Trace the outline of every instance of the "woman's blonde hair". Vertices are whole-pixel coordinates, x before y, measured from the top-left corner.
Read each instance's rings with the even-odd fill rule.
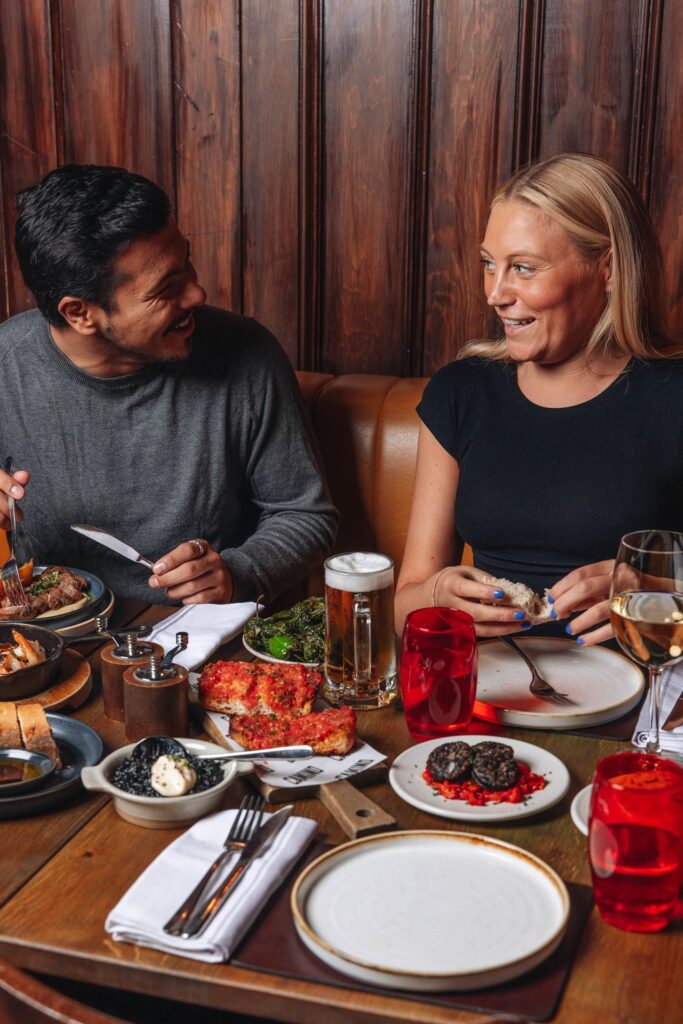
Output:
[[[528,202],[563,228],[587,263],[597,265],[601,258],[611,255],[611,281],[604,311],[596,323],[586,348],[587,359],[619,353],[646,359],[663,358],[671,353],[664,350],[674,345],[665,325],[662,254],[653,226],[641,199],[631,182],[608,163],[591,155],[579,153],[564,153],[549,158],[519,172],[502,185],[493,198],[491,206],[509,200]],[[458,358],[479,355],[494,359],[509,359],[505,340],[471,341],[460,350]]]

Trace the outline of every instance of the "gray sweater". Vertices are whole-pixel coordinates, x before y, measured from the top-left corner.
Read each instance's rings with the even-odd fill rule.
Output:
[[[14,454],[16,467],[28,469],[32,477],[22,504],[37,563],[54,563],[92,571],[119,595],[160,601],[164,594],[147,587],[149,572],[68,529],[70,523],[87,523],[108,530],[154,561],[183,541],[201,536],[219,550],[234,579],[234,600],[273,596],[300,578],[322,560],[333,544],[338,517],[322,480],[318,456],[291,367],[278,342],[258,322],[207,306],[197,310],[192,355],[183,362],[151,365],[134,374],[110,378],[93,377],[74,366],[53,343],[43,316],[35,310],[16,315],[0,326],[0,455]]]

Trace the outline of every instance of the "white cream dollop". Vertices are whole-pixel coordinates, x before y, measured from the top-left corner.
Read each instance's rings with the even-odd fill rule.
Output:
[[[166,755],[162,755],[154,763],[151,770],[151,787],[163,797],[176,797],[185,795],[192,789],[198,779],[195,772],[186,759]]]

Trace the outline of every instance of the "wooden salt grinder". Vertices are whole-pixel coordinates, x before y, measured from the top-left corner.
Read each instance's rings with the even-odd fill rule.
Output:
[[[154,642],[141,642],[141,638],[151,632],[152,626],[131,627],[120,634],[109,633],[110,641],[101,651],[101,661],[102,690],[105,716],[118,722],[124,722],[123,685],[123,677],[126,669],[138,667],[144,664],[149,664],[150,656],[155,654],[163,658],[163,648]]]
[[[187,736],[189,731],[188,673],[182,666],[172,664],[173,658],[188,646],[188,633],[177,633],[176,638],[176,647],[167,653],[162,660],[156,653],[151,656],[147,664],[126,669],[123,676],[124,717],[125,733],[128,740],[134,742],[149,736]]]

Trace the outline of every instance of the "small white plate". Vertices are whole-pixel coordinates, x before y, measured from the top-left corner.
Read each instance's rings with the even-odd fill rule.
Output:
[[[244,648],[251,654],[260,660],[275,664],[290,665],[301,665],[308,668],[320,668],[320,662],[302,662],[291,660],[277,658],[267,653],[259,651],[250,645],[243,636],[242,641]]]
[[[571,818],[575,826],[583,835],[588,836],[589,830],[590,807],[592,794],[592,784],[589,784],[578,792],[573,799],[570,809]]]
[[[573,640],[559,638],[515,637],[542,675],[558,692],[567,694],[573,703],[565,706],[534,696],[529,689],[531,678],[529,668],[516,652],[497,640],[480,643],[478,650],[478,680],[474,716],[490,721],[527,728],[552,729],[586,728],[612,721],[626,714],[638,703],[645,685],[643,673],[635,664],[623,655],[603,647],[580,648]]]
[[[95,632],[96,624],[96,620],[98,616],[108,617],[114,607],[115,599],[111,591],[107,588],[105,588],[102,604],[97,606],[94,614],[79,621],[61,626],[51,626],[55,631],[67,639],[84,636]]]
[[[565,765],[554,755],[535,745],[505,737],[500,740],[513,748],[515,759],[525,762],[533,772],[544,776],[548,782],[544,788],[533,793],[520,803],[492,803],[481,806],[473,806],[462,800],[449,799],[434,792],[422,776],[428,757],[435,748],[443,744],[459,740],[472,745],[494,738],[486,735],[468,735],[449,738],[438,738],[415,745],[402,752],[394,761],[389,773],[389,782],[398,796],[413,806],[428,813],[453,820],[487,823],[511,820],[528,817],[546,810],[561,800],[570,786],[570,775]]]
[[[568,920],[569,898],[562,880],[542,861],[516,846],[481,835],[426,830],[375,835],[340,846],[317,859],[301,873],[292,891],[291,906],[297,933],[311,952],[333,968],[359,981],[402,990],[429,991],[465,991],[499,984],[523,974],[547,958],[561,941]]]

